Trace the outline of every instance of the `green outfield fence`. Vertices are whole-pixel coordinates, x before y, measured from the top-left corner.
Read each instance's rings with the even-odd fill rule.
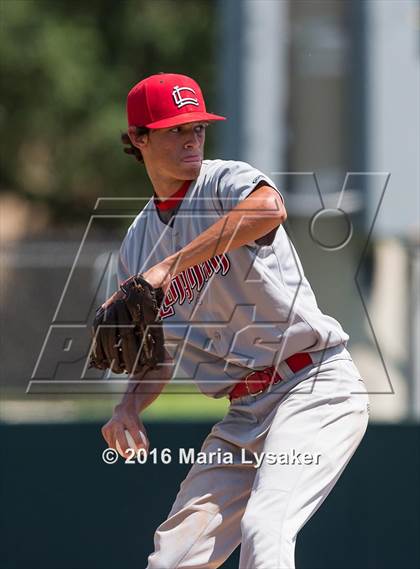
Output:
[[[100,457],[104,446],[100,432],[100,423],[21,425],[0,425],[1,445],[1,569],[143,569],[152,547],[154,529],[168,512],[180,482],[189,468],[174,460],[169,464],[124,465],[121,461],[114,465],[105,465]],[[419,427],[414,425],[385,426],[373,425],[369,429],[359,449],[329,498],[299,535],[297,547],[297,566],[301,569],[318,568],[355,568],[406,569],[420,567],[419,537],[420,533],[419,512],[420,499],[419,474]],[[179,447],[199,447],[211,425],[203,423],[166,423],[150,423],[147,429],[156,449],[167,447],[177,454]],[[238,551],[223,565],[224,569],[238,567]]]

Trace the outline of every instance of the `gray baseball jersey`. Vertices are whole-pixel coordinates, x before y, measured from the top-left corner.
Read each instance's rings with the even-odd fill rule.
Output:
[[[220,397],[226,394],[234,383],[252,369],[261,369],[277,364],[296,352],[305,351],[313,352],[348,342],[348,336],[335,319],[320,311],[313,292],[305,276],[297,253],[284,228],[280,225],[263,246],[254,241],[181,272],[172,281],[161,310],[166,341],[177,362],[176,378],[194,380],[202,392],[213,397]],[[167,224],[160,218],[153,198],[149,201],[131,225],[121,247],[118,265],[119,281],[146,270],[181,249],[242,201],[263,181],[278,191],[275,184],[269,177],[246,163],[238,161],[204,160],[198,179],[192,181],[175,217]],[[258,216],[258,211],[249,210],[249,216]]]

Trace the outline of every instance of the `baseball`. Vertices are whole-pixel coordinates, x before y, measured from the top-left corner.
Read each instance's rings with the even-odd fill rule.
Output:
[[[127,441],[128,447],[134,450],[138,450],[137,446],[132,436],[129,431],[125,428],[124,433]],[[116,444],[116,448],[120,455],[124,457],[126,456],[119,443],[117,439]],[[145,436],[142,431],[139,430],[139,434],[145,447],[146,449],[147,447],[147,441]],[[141,448],[143,447],[138,447]]]

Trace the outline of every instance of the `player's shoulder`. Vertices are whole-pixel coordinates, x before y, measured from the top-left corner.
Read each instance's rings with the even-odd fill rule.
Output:
[[[240,185],[253,185],[256,180],[264,177],[261,172],[246,162],[237,160],[228,160],[217,159],[213,160],[204,160],[202,166],[197,182],[198,191],[205,191],[205,188],[212,188],[217,192],[224,188],[228,189]]]
[[[271,186],[275,187],[274,182],[265,174],[252,165],[246,162],[238,160],[205,160],[201,171],[198,185],[207,186],[215,189],[216,193],[224,192],[255,187],[260,182],[264,180]]]
[[[235,160],[229,160],[215,159],[213,160],[204,160],[202,164],[202,168],[200,173],[200,177],[218,177],[226,175],[234,174],[240,172],[256,169],[248,163],[243,161]]]

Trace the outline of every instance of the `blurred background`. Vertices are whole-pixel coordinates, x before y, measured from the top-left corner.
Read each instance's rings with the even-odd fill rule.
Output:
[[[3,495],[13,497],[9,485],[25,466],[17,451],[35,431],[48,447],[60,433],[77,453],[73,433],[89,433],[76,440],[96,446],[95,465],[103,448],[98,427],[108,419],[124,385],[70,382],[80,376],[86,329],[94,307],[115,285],[115,255],[124,233],[152,190],[141,165],[123,152],[120,137],[125,128],[125,99],[129,88],[143,77],[161,71],[191,74],[201,85],[210,111],[226,115],[229,121],[209,128],[206,158],[243,159],[269,174],[283,191],[289,215],[286,228],[297,249],[322,310],[338,319],[351,337],[349,348],[371,392],[372,441],[407,453],[406,476],[414,476],[418,467],[418,427],[420,416],[420,165],[420,8],[417,0],[156,0],[90,0],[1,0],[0,64],[2,83],[0,111],[1,139],[0,231],[2,364],[0,414],[3,450],[13,455],[12,466],[3,477]],[[186,388],[175,381],[144,416],[151,429],[164,433],[164,422],[187,421],[198,430],[222,416],[228,404],[200,396],[189,386],[188,395],[176,396]],[[94,557],[86,561],[48,557],[47,549],[34,553],[39,541],[22,551],[10,536],[4,567],[123,567]],[[46,452],[47,466],[37,472],[41,482],[65,459],[61,452]],[[393,567],[395,548],[380,561],[373,554],[358,567]],[[378,446],[360,450],[360,476]],[[394,500],[394,516],[411,519],[403,500]],[[405,566],[420,566],[418,544],[415,556],[406,554]],[[413,487],[399,479],[400,471],[392,479],[408,493]],[[57,495],[50,499],[51,513],[63,495],[57,485]],[[302,566],[315,567],[315,558],[308,553]],[[11,518],[22,524],[19,508]],[[409,506],[418,508],[418,492]],[[34,519],[24,516],[32,532]],[[114,480],[108,469],[102,480]],[[327,566],[326,556],[318,566]]]

